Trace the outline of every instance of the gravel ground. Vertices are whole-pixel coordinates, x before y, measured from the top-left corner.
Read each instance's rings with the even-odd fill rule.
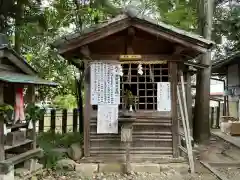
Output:
[[[213,176],[207,172],[199,172],[194,175],[186,174],[182,175],[176,171],[172,169],[171,170],[157,174],[143,173],[133,173],[133,172],[127,175],[125,174],[114,173],[110,173],[106,174],[107,173],[102,173],[94,174],[92,177],[88,178],[83,176],[79,173],[75,171],[49,171],[42,174],[34,177],[30,180],[216,180],[218,179],[214,176]]]
[[[61,171],[57,171],[55,172],[47,172],[49,173],[42,175],[44,176],[37,176],[36,179],[39,180],[85,180],[184,180],[181,175],[174,171],[171,171],[157,174],[141,173],[131,173],[127,175],[126,174],[112,173],[101,173],[95,174],[91,177],[84,177],[80,174],[74,171],[66,172]]]
[[[229,179],[232,180],[239,180],[240,178],[240,168],[215,168],[219,171]]]

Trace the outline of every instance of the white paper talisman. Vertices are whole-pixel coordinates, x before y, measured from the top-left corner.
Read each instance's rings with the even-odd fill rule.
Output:
[[[117,134],[118,132],[118,105],[98,105],[97,123],[97,134]]]
[[[171,99],[170,82],[158,82],[157,85],[157,111],[171,111]]]

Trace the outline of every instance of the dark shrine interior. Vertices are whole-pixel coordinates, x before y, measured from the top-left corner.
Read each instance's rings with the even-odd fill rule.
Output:
[[[143,73],[142,75],[138,74],[138,64],[123,64],[123,76],[121,79],[121,102],[120,109],[122,109],[123,105],[123,101],[124,93],[126,90],[130,90],[137,100],[134,106],[135,106],[136,110],[157,110],[157,82],[169,82],[168,64],[161,64],[147,65],[143,64],[142,67]]]

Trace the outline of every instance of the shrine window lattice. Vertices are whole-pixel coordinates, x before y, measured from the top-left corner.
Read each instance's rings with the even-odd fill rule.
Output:
[[[166,64],[142,65],[143,74],[141,75],[138,74],[138,64],[124,64],[122,65],[123,71],[123,77],[121,77],[121,90],[120,107],[118,108],[122,109],[123,108],[124,96],[124,90],[128,89],[132,91],[132,93],[135,97],[136,101],[134,102],[136,110],[157,110],[157,82],[169,82],[170,80],[169,69],[168,64]]]

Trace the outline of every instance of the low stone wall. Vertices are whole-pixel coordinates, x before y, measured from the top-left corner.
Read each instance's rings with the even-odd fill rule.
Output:
[[[83,174],[86,176],[91,176],[95,173],[114,173],[112,172],[119,173],[123,173],[125,170],[125,164],[117,163],[81,163],[79,164],[74,161],[70,160],[62,160],[63,163],[59,163],[61,168],[67,169],[66,168],[70,167],[71,170],[75,169],[74,170]],[[130,167],[131,172],[142,173],[159,173],[171,170],[172,169],[176,170],[177,172],[184,173],[188,173],[189,167],[187,163],[170,163],[166,164],[150,163],[132,163],[131,162]]]

